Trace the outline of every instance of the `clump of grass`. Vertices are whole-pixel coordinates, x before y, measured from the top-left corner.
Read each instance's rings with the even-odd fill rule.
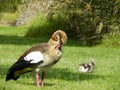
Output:
[[[63,29],[65,29],[65,24],[63,22],[65,18],[63,15],[63,17],[57,14],[55,14],[52,16],[47,15],[47,14],[40,13],[30,22],[32,23],[29,23],[28,33],[27,31],[26,36],[39,37],[43,37],[44,36],[48,37],[55,31],[60,29],[65,31],[67,31]]]
[[[14,12],[4,12],[6,13],[1,13],[0,20],[1,24],[3,25],[12,26],[10,25],[15,25],[16,20],[18,15],[18,13],[16,12],[12,13]]]
[[[37,37],[49,36],[51,33],[49,32],[52,32],[52,28],[51,30],[50,25],[46,17],[46,15],[40,14],[38,14],[31,22],[30,24],[29,22],[28,33],[27,31],[26,36]]]
[[[120,32],[116,33],[118,32],[114,33],[109,33],[103,36],[102,42],[101,45],[107,47],[119,47],[120,45]]]

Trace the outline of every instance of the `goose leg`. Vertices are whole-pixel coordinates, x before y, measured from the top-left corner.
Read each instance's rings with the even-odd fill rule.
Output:
[[[45,73],[43,71],[42,74],[42,81],[41,86],[44,87],[44,77]]]
[[[39,75],[37,71],[35,76],[36,80],[36,86],[39,87]]]

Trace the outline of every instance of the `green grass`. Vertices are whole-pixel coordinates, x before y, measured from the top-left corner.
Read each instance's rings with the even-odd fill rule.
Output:
[[[63,30],[67,32],[66,24],[65,23],[65,18],[63,14],[62,17],[56,14],[52,16],[54,17],[52,17],[50,13],[50,15],[42,14],[44,13],[39,13],[31,20],[32,21],[27,24],[29,25],[25,25],[29,27],[28,29],[28,33],[27,31],[26,36],[37,37],[50,36],[52,33],[53,32],[57,30]]]
[[[11,81],[13,80],[6,82],[5,80],[6,74],[9,68],[19,57],[23,52],[32,46],[38,44],[39,42],[43,42],[49,40],[43,37],[39,38],[24,37],[24,36],[26,32],[26,28],[14,27],[0,27],[0,90],[41,90],[41,88],[45,90],[119,90],[120,86],[120,62],[119,64],[120,56],[120,48],[115,48],[95,47],[81,47],[78,45],[71,42],[70,42],[65,46],[63,48],[63,55],[60,61],[53,67],[47,71],[46,70],[45,83],[45,87],[41,87],[37,88],[34,83],[34,72],[28,73],[24,75],[23,75],[16,81]],[[95,72],[93,73],[82,73],[78,72],[78,64],[80,63],[89,62],[88,58],[94,58],[95,60]]]
[[[17,16],[17,13],[13,13],[7,12],[9,13],[5,12],[7,13],[2,13],[1,17],[0,18],[1,19],[5,20],[10,22],[16,20]]]
[[[109,47],[107,46],[112,47],[120,47],[120,31],[116,32],[112,34],[113,33],[109,33],[105,35],[104,35],[101,45],[104,46]]]
[[[48,37],[49,35],[51,33],[47,31],[52,31],[50,24],[46,17],[47,16],[43,14],[42,16],[42,14],[38,14],[37,16],[33,18],[34,19],[30,21],[32,22],[28,23],[28,28],[29,26],[28,31],[26,34],[26,36],[37,37],[42,37],[47,35]]]
[[[9,12],[3,13],[4,12],[0,13],[0,25],[5,26],[5,25],[8,26],[15,25],[16,20],[17,20],[18,15],[17,11],[16,13],[11,13]]]

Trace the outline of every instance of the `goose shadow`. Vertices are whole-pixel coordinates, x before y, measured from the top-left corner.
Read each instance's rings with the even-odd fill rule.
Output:
[[[96,79],[101,79],[99,78],[104,79],[105,79],[106,76],[98,75],[94,73],[87,73],[73,72],[65,68],[66,69],[62,68],[53,68],[45,72],[45,86],[52,86],[57,84],[51,82],[51,83],[46,81],[46,79],[53,80],[57,79],[60,80],[69,81],[73,82],[80,81],[88,80],[88,81]],[[35,79],[35,72],[29,72],[31,73],[24,74],[22,78],[32,78],[33,82],[22,82],[22,81],[18,83],[21,83],[29,85],[35,85],[35,81],[34,83]],[[40,78],[40,82],[41,80],[41,72],[39,72]]]
[[[62,80],[75,82],[76,81],[81,81],[86,80],[90,81],[88,80],[101,79],[99,78],[103,79],[107,76],[98,75],[94,73],[82,73],[75,71],[75,72],[70,70],[67,68],[52,68],[47,71],[45,71],[45,79],[51,79],[51,80],[58,79]],[[35,82],[35,72],[33,72],[35,71],[31,72],[21,75],[19,79],[22,78],[21,80],[17,80],[18,83],[29,85],[35,85],[34,80]],[[10,65],[0,65],[0,74],[5,81],[5,79],[6,75],[9,68],[7,67]],[[53,83],[49,83],[45,80],[45,85],[48,86],[52,86],[56,84]],[[22,81],[22,80],[26,79],[26,80],[30,78],[31,80],[31,77],[33,81],[32,82]],[[41,72],[39,72],[40,78],[41,80]]]

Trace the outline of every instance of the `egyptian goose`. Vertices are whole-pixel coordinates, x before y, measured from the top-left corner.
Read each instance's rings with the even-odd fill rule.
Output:
[[[58,62],[61,57],[62,53],[61,49],[63,45],[67,42],[67,36],[65,32],[61,30],[57,30],[57,31],[53,33],[50,39],[47,43],[42,43],[36,46],[34,46],[28,50],[22,55],[20,57],[17,62],[13,64],[10,68],[7,73],[6,80],[7,81],[11,79],[16,80],[21,76],[19,75],[21,75],[28,72],[35,71],[36,73],[35,77],[36,79],[36,85],[37,87],[40,86],[39,83],[39,76],[38,72],[41,71],[42,71],[42,80],[41,85],[43,88],[44,84],[44,69],[45,71],[48,67],[49,68]]]

